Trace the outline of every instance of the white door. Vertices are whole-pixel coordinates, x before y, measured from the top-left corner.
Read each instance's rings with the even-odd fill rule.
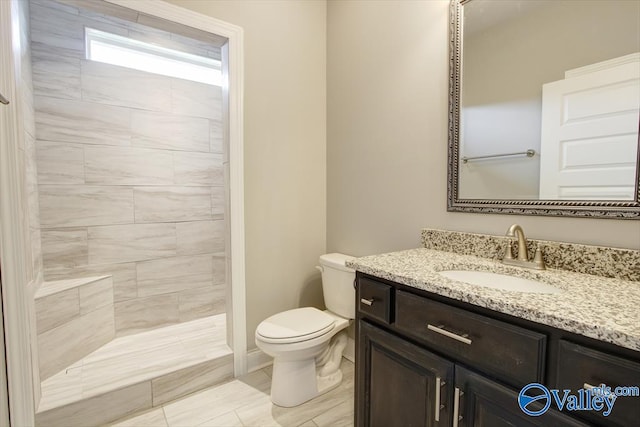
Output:
[[[640,104],[640,54],[633,54],[569,71],[565,75],[565,79],[543,85],[543,91],[540,166],[540,199],[607,200],[633,200],[635,192]]]

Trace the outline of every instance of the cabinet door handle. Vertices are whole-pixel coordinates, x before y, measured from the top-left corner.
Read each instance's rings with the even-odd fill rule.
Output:
[[[374,303],[375,299],[373,298],[369,299],[361,298],[360,302],[368,306],[370,306]]]
[[[449,331],[445,330],[443,325],[435,326],[427,323],[427,328],[432,331],[464,343],[471,346],[472,340],[466,337],[456,334]]]
[[[0,95],[0,103],[3,104],[7,105],[9,104],[9,100],[2,95],[1,93]]]
[[[605,385],[606,384],[602,383],[596,386],[593,385],[588,383],[584,383],[583,385],[583,389],[587,390],[591,390],[598,387],[605,387]]]
[[[441,381],[440,377],[436,377],[435,386],[436,386],[435,391],[435,413],[434,418],[435,422],[439,422],[440,418],[440,404],[441,399],[440,395]]]
[[[454,393],[454,398],[453,417],[453,421],[452,426],[454,427],[458,427],[460,416],[459,418],[460,406],[460,397],[461,393],[459,388],[455,386]]]

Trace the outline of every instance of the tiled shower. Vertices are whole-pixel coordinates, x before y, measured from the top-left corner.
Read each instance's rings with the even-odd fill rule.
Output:
[[[85,27],[213,59],[221,59],[217,38],[95,0],[80,3],[72,1],[32,0],[28,3],[30,34],[30,58],[23,58],[23,84],[29,100],[32,85],[33,105],[25,105],[25,165],[30,213],[27,217],[31,237],[34,271],[42,274],[32,307],[36,321],[32,328],[38,361],[35,365],[48,411],[55,409],[55,400],[75,414],[83,399],[99,396],[79,389],[68,374],[83,366],[83,357],[115,340],[138,336],[152,337],[155,329],[169,327],[178,334],[187,333],[192,321],[196,332],[179,342],[181,349],[212,335],[225,347],[225,333],[209,333],[205,328],[223,325],[228,292],[225,202],[224,154],[221,87],[85,60]],[[201,358],[177,365],[177,369],[192,369],[177,376],[228,377],[231,362],[226,352],[224,368],[218,363],[197,367],[210,361],[213,353],[207,350]],[[155,404],[153,377],[140,377],[140,383],[133,384],[141,397],[135,401],[143,407]],[[175,388],[178,394],[192,391],[172,385],[171,380],[163,377],[163,400]],[[39,420],[55,424],[56,412]],[[35,126],[27,124],[32,110]],[[146,347],[161,349],[149,341]],[[52,400],[51,393],[63,393]],[[142,385],[148,379],[149,391]]]
[[[219,57],[219,50],[190,39],[115,18],[108,19],[90,12],[64,6],[58,8],[50,1],[36,1],[31,3],[31,28],[38,182],[45,281],[101,274],[115,274],[114,289],[116,334],[121,335],[223,312],[225,303],[224,181],[222,160],[221,87],[147,73],[84,59],[84,26],[148,41],[169,40],[170,46]]]

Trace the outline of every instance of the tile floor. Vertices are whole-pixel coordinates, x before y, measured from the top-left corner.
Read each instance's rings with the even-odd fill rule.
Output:
[[[204,361],[226,356],[232,353],[226,342],[226,316],[222,314],[153,330],[138,334],[117,338],[42,383],[42,399],[38,408],[39,412],[94,396],[132,384],[160,377],[185,367],[194,365]]]
[[[353,426],[354,364],[343,358],[342,367],[344,376],[343,381],[337,388],[295,408],[284,408],[273,405],[270,400],[269,394],[271,379],[271,367],[265,368],[220,385],[209,388],[132,418],[115,423],[112,427],[248,427],[278,426],[291,427],[328,427]]]

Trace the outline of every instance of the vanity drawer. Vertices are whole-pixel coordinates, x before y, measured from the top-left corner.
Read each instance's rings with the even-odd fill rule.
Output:
[[[555,387],[562,390],[569,389],[574,393],[583,388],[604,384],[614,391],[617,386],[629,387],[640,387],[640,364],[626,359],[566,341],[561,340],[559,344],[557,363],[557,379]],[[584,411],[580,415],[588,419],[604,422],[608,425],[615,425],[626,426],[637,425],[640,415],[640,397],[624,397],[620,396],[614,401],[614,405],[610,415],[606,417],[595,411]]]
[[[398,330],[429,344],[431,348],[462,362],[465,362],[501,380],[517,387],[521,387],[531,382],[544,382],[544,356],[546,349],[546,335],[534,332],[493,319],[402,291],[397,291],[396,296],[395,325]]]
[[[357,298],[357,306],[359,311],[364,314],[387,323],[391,323],[391,303],[392,287],[388,285],[364,278],[359,278],[359,290]]]

